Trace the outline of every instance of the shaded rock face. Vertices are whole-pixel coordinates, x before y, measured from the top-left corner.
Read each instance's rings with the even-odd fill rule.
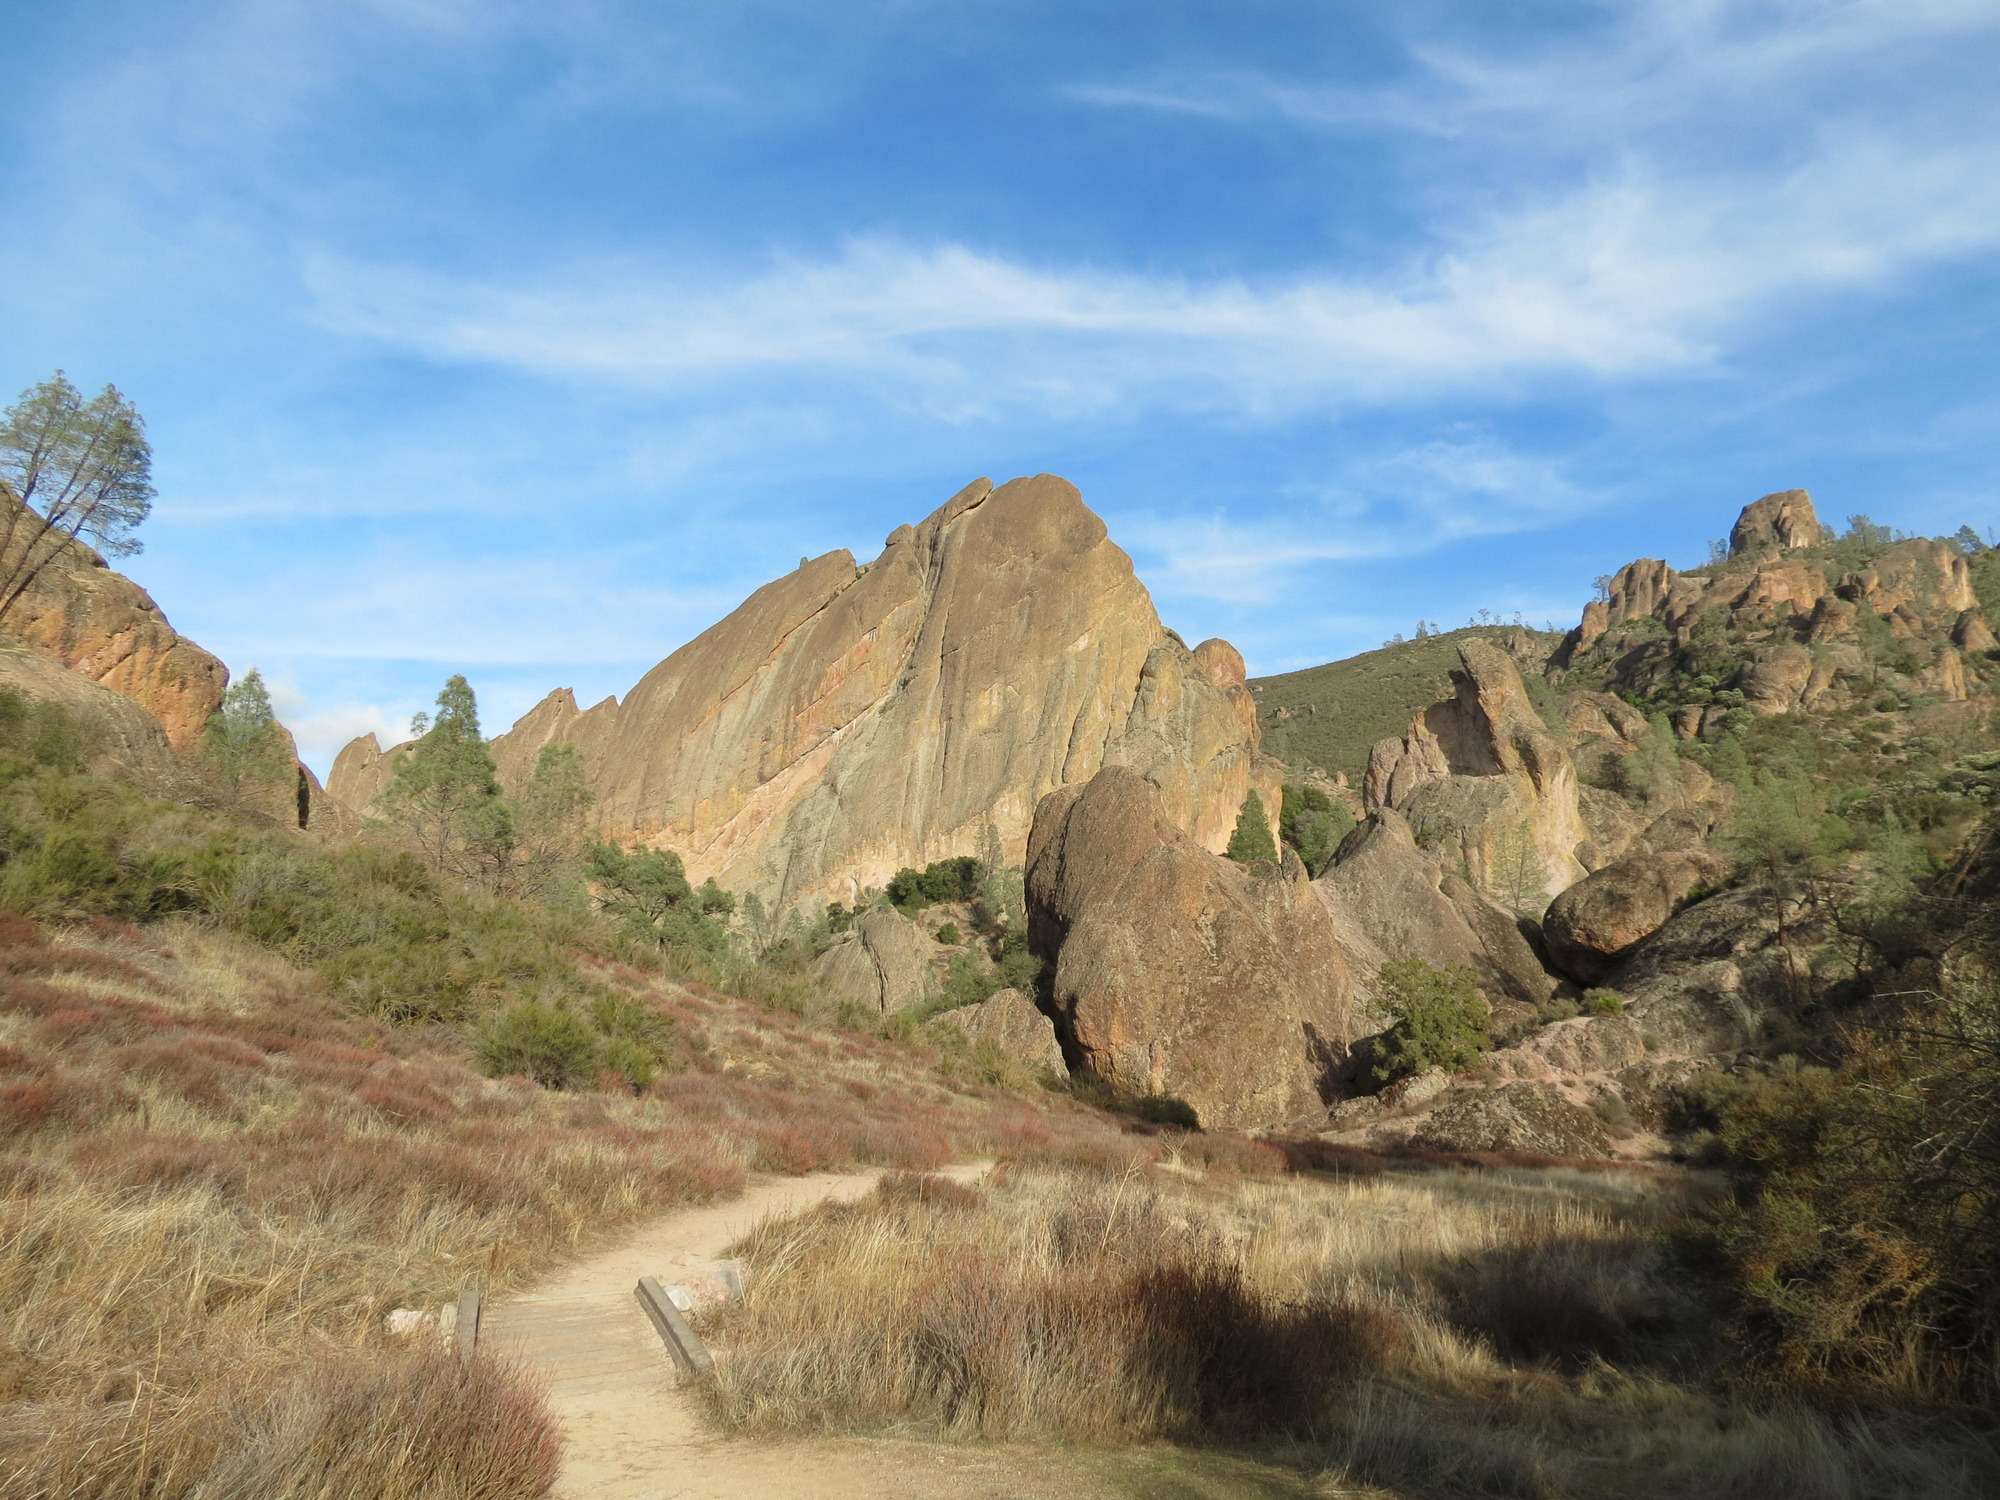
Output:
[[[890,907],[873,906],[859,916],[851,936],[822,953],[813,966],[831,994],[887,1015],[925,999],[930,991],[936,966],[947,952],[917,925]]]
[[[1696,889],[1717,884],[1728,874],[1728,862],[1704,848],[1657,850],[1643,843],[1640,848],[1616,860],[1558,896],[1547,911],[1542,930],[1550,960],[1561,972],[1583,984],[1598,984],[1647,937],[1664,925]]]
[[[1384,962],[1417,956],[1438,967],[1470,963],[1478,973],[1480,990],[1490,1007],[1537,1005],[1555,992],[1556,981],[1547,974],[1516,920],[1426,858],[1417,847],[1407,822],[1392,809],[1379,809],[1345,838],[1332,863],[1312,885],[1327,912],[1353,978],[1357,1004],[1353,1027],[1356,1035],[1373,1034],[1394,1021],[1379,1005],[1376,975]]]
[[[1246,792],[1257,788],[1275,818],[1283,767],[1259,753],[1255,710],[1234,648],[1211,641],[1192,653],[1161,624],[1129,561],[1067,481],[1045,475],[993,487],[982,479],[916,526],[898,527],[877,559],[859,568],[848,552],[831,553],[768,585],[646,675],[627,697],[580,711],[566,690],[553,694],[493,745],[503,783],[519,786],[544,744],[572,743],[583,753],[601,832],[623,843],[675,848],[696,882],[711,876],[781,907],[881,887],[898,868],[978,851],[990,825],[1008,862],[1021,860],[1037,801],[1060,786],[1086,781],[1105,765],[1126,765],[1156,781],[1171,813],[1206,848],[1225,847]],[[360,753],[329,789],[351,805],[368,801],[370,756]]]
[[[1130,769],[1109,766],[1087,782],[1052,792],[1038,807],[1029,846],[1026,888],[1031,943],[1053,975],[1052,993],[1073,1060],[1133,1093],[1171,1095],[1191,1104],[1204,1124],[1249,1126],[1291,1120],[1323,1109],[1346,1053],[1351,995],[1347,968],[1329,916],[1294,855],[1249,872],[1211,853],[1179,826],[1160,788]]]
[[[411,743],[400,744],[385,753],[374,733],[369,733],[349,742],[339,753],[330,771],[327,783],[327,798],[338,803],[357,819],[368,816],[376,800],[388,787],[393,776],[395,761],[411,749]]]
[[[6,637],[141,705],[157,721],[176,751],[190,750],[219,706],[229,677],[223,662],[176,633],[147,592],[109,567],[104,558],[82,542],[71,542],[52,560],[10,610],[3,625]],[[12,492],[0,486],[0,505],[23,508]]]
[[[0,685],[19,693],[33,703],[53,703],[65,709],[94,741],[99,755],[145,784],[155,784],[176,774],[180,763],[159,722],[136,701],[20,646],[0,645]]]
[[[1520,884],[1552,896],[1585,874],[1577,854],[1586,839],[1575,768],[1566,747],[1545,727],[1510,656],[1478,639],[1459,648],[1462,670],[1453,674],[1454,697],[1423,712],[1405,737],[1376,744],[1363,789],[1367,807],[1399,810],[1431,845],[1444,845],[1463,859],[1476,884],[1487,889]]]
[[[989,1042],[1017,1058],[1060,1075],[1067,1070],[1052,1020],[1037,1009],[1032,1001],[1016,989],[1002,989],[981,1003],[944,1012],[936,1019],[957,1028],[974,1042]]]

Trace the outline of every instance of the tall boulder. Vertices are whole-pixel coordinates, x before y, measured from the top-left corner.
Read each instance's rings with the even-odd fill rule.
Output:
[[[1254,703],[1243,682],[1241,658],[1222,641],[1191,650],[1162,625],[1130,562],[1068,482],[1044,474],[999,486],[977,480],[918,525],[897,527],[872,563],[834,551],[769,584],[647,674],[626,697],[580,710],[566,689],[552,694],[493,746],[503,784],[519,786],[546,744],[574,744],[584,756],[600,832],[623,843],[674,848],[696,882],[711,876],[780,908],[826,899],[849,901],[902,868],[979,851],[993,830],[1009,863],[1022,859],[1038,800],[1117,764],[1154,779],[1173,818],[1210,850],[1225,847],[1245,795],[1255,788],[1275,817],[1284,770],[1260,752]],[[383,777],[381,747],[358,742],[331,779],[331,793],[361,810]]]
[[[877,905],[862,913],[850,936],[828,948],[814,963],[814,971],[835,999],[847,1000],[883,1014],[892,1014],[929,997],[938,967],[947,951],[913,922],[890,907]]]
[[[1137,1094],[1169,1095],[1190,1104],[1204,1124],[1264,1126],[1323,1109],[1349,1042],[1350,980],[1331,921],[1295,856],[1247,871],[1212,853],[1180,826],[1161,788],[1131,769],[1113,766],[1046,796],[1037,809],[1028,850],[1027,895],[1031,943],[1052,972],[1052,999],[1077,1059],[1117,1086]]]
[[[78,540],[64,543],[8,612],[0,630],[5,637],[139,704],[155,719],[176,751],[191,749],[220,704],[229,676],[223,662],[176,632],[144,589],[109,567],[102,555]],[[34,529],[25,524],[5,527],[6,534],[17,539],[3,561],[11,565]],[[0,484],[0,507],[20,517],[26,509],[10,489]]]
[[[1489,890],[1516,887],[1552,896],[1585,874],[1577,853],[1586,840],[1575,767],[1566,748],[1541,720],[1511,656],[1476,638],[1459,647],[1462,670],[1452,673],[1454,696],[1422,712],[1404,737],[1380,741],[1372,751],[1363,794],[1367,807],[1398,810],[1449,858],[1462,859],[1475,884]]]

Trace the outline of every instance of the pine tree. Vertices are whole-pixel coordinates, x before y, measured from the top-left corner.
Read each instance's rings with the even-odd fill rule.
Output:
[[[262,798],[288,788],[296,775],[288,739],[275,718],[267,690],[258,670],[253,668],[225,691],[220,708],[204,727],[201,750],[203,758],[231,798]]]
[[[494,762],[479,730],[475,695],[463,675],[454,675],[438,695],[436,716],[418,723],[425,726],[413,748],[396,761],[392,781],[377,803],[385,815],[404,830],[433,868],[494,888],[503,883],[510,864],[514,841],[512,809],[500,793]]]
[[[1245,865],[1258,861],[1277,861],[1278,850],[1272,837],[1264,804],[1255,789],[1249,791],[1241,806],[1235,828],[1226,850],[1228,859]]]
[[[593,801],[581,752],[571,745],[548,745],[540,751],[533,771],[521,794],[515,810],[515,877],[522,892],[547,902],[574,896],[579,888],[578,865],[587,844],[586,815]]]
[[[141,550],[130,534],[148,515],[155,492],[150,477],[151,450],[144,436],[144,423],[130,401],[110,385],[88,402],[60,369],[53,377],[22,393],[20,401],[0,415],[0,599],[2,620],[70,541],[86,536],[109,556],[126,556]]]

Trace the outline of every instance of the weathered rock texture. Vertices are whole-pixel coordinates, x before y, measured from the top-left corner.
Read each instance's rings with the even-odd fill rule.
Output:
[[[1130,769],[1108,766],[1083,785],[1066,786],[1044,798],[1035,815],[1026,880],[1031,943],[1053,972],[1053,997],[1077,1060],[1124,1090],[1181,1098],[1208,1124],[1259,1125],[1294,1119],[1324,1108],[1346,1053],[1351,995],[1347,969],[1330,919],[1295,856],[1253,874],[1211,853],[1180,827],[1161,788]]]
[[[1571,978],[1586,984],[1600,984],[1618,963],[1669,920],[1699,888],[1719,885],[1731,868],[1726,860],[1706,848],[1655,848],[1643,839],[1640,846],[1557,896],[1543,922],[1543,934],[1552,964]]]
[[[103,557],[82,542],[65,543],[0,623],[0,634],[140,704],[155,718],[176,750],[188,751],[219,706],[229,676],[223,662],[176,632],[144,589],[109,567]],[[19,512],[22,504],[6,486],[0,486],[0,506]],[[13,529],[24,542],[32,530],[26,524]]]
[[[1533,891],[1552,896],[1585,874],[1577,854],[1586,838],[1575,769],[1567,749],[1541,720],[1511,656],[1476,638],[1460,647],[1461,670],[1452,675],[1454,696],[1420,714],[1405,737],[1378,742],[1371,758],[1363,794],[1368,809],[1389,808],[1403,813],[1425,844],[1462,859],[1474,882],[1484,889]]]
[[[21,646],[0,644],[0,684],[36,703],[53,703],[66,710],[83,730],[92,751],[148,785],[173,776],[180,764],[158,721],[134,700]]]
[[[1511,1004],[1531,1009],[1554,993],[1557,982],[1547,973],[1516,920],[1421,853],[1402,814],[1386,808],[1375,811],[1344,840],[1331,866],[1312,884],[1328,913],[1355,985],[1357,1034],[1369,1034],[1389,1026],[1394,1019],[1379,1008],[1375,978],[1386,961],[1417,956],[1438,967],[1470,963],[1478,973],[1481,994],[1496,1010]]]
[[[888,906],[872,906],[857,919],[852,935],[833,945],[816,960],[813,967],[832,995],[888,1014],[925,999],[930,992],[938,963],[947,952],[917,925]]]
[[[1130,766],[1158,783],[1172,816],[1208,848],[1224,848],[1246,792],[1257,788],[1275,818],[1283,767],[1259,754],[1255,713],[1237,653],[1221,641],[1190,650],[1161,624],[1128,559],[1066,481],[1045,474],[998,487],[978,480],[917,526],[898,527],[877,559],[861,568],[847,551],[828,553],[769,585],[654,669],[623,699],[580,711],[566,689],[555,692],[493,746],[504,783],[519,785],[544,744],[572,743],[584,754],[602,833],[626,843],[675,848],[695,881],[710,877],[784,907],[813,898],[850,900],[904,867],[977,851],[990,824],[1010,861],[1020,860],[1038,799],[1110,765]],[[379,760],[352,746],[331,781],[333,795],[362,808],[374,793]]]
[[[989,1042],[1009,1054],[1059,1075],[1067,1071],[1052,1020],[1037,1009],[1032,1000],[1015,989],[1002,989],[981,1003],[946,1011],[936,1019],[957,1028],[974,1042]]]

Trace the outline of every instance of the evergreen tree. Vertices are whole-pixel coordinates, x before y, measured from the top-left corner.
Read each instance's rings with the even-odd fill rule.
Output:
[[[491,888],[504,883],[515,843],[512,809],[501,794],[490,750],[480,734],[475,695],[463,675],[454,675],[439,694],[435,717],[417,721],[422,731],[414,746],[396,761],[391,783],[377,803],[382,811],[408,835],[432,867]]]
[[[69,541],[86,537],[108,556],[127,556],[141,549],[130,533],[148,516],[155,493],[150,477],[151,450],[144,436],[144,422],[128,399],[110,385],[88,402],[59,369],[52,378],[24,392],[19,402],[0,414],[0,585],[0,620],[7,614]]]
[[[549,745],[540,751],[533,771],[515,807],[515,866],[517,882],[524,893],[549,902],[574,895],[578,884],[578,865],[588,841],[584,821],[594,798],[589,787],[582,755],[573,745]]]
[[[1228,859],[1245,865],[1258,861],[1277,861],[1278,849],[1272,837],[1265,809],[1259,794],[1254,789],[1249,791],[1241,806],[1235,828],[1226,850]]]
[[[287,737],[275,718],[261,674],[254,667],[225,691],[220,708],[204,727],[201,749],[204,759],[231,798],[258,798],[289,789],[297,774]]]
[[[1394,1026],[1372,1040],[1372,1072],[1383,1084],[1436,1067],[1457,1071],[1473,1066],[1491,1045],[1490,1012],[1476,992],[1476,971],[1469,965],[1432,966],[1418,957],[1385,963],[1378,972],[1385,1008],[1398,1018]]]

